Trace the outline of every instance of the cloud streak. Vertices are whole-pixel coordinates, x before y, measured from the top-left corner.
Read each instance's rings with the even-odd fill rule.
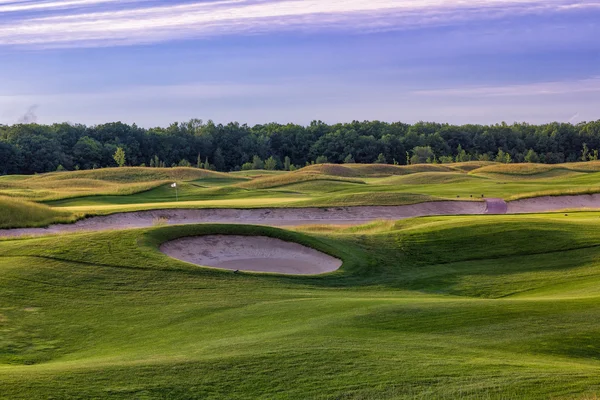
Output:
[[[36,1],[7,3],[0,0],[0,12],[10,17],[6,22],[0,22],[0,46],[71,47],[89,47],[154,43],[177,39],[197,38],[236,34],[258,34],[267,32],[337,30],[363,32],[408,29],[416,27],[448,25],[468,21],[526,15],[534,13],[557,13],[585,9],[600,9],[600,1],[550,0],[473,0],[469,2],[458,0],[223,0],[184,2],[171,1],[167,4],[149,1],[79,0]],[[53,10],[51,14],[27,11]]]
[[[475,98],[496,97],[513,97],[536,96],[549,96],[569,94],[600,93],[600,77],[592,77],[594,78],[571,81],[545,82],[516,85],[494,86],[465,87],[455,88],[413,91],[414,95],[434,97],[444,96],[453,97],[471,97]]]
[[[26,2],[22,1],[18,2],[10,1],[0,1],[0,13],[12,13],[30,11],[77,8],[94,6],[108,4],[106,3],[111,3],[115,4],[120,2],[123,0],[63,0],[59,1],[44,1]]]

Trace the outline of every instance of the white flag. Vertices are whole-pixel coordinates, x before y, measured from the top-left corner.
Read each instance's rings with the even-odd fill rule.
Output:
[[[177,186],[176,182],[175,184],[174,182],[171,186],[172,188],[176,188]]]

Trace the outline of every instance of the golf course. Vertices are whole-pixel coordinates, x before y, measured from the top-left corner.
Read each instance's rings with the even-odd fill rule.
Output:
[[[369,164],[315,164],[291,172],[254,170],[227,173],[187,167],[167,168],[131,167],[0,176],[0,398],[21,399],[597,399],[600,388],[600,161],[560,164],[504,164],[492,162],[405,165]]]

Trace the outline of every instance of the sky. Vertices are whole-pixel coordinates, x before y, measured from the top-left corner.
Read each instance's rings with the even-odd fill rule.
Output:
[[[126,0],[0,0],[0,124],[72,122],[90,125],[118,121],[152,127],[197,118],[223,123],[234,121],[251,124],[274,122],[307,124],[316,119],[329,123],[369,120],[413,122],[424,121],[489,124],[503,122],[546,123],[556,121],[576,123],[600,119],[600,0]]]

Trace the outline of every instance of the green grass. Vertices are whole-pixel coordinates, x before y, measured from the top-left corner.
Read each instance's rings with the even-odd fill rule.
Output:
[[[151,168],[127,167],[125,168],[110,168],[85,171],[59,172],[29,176],[20,176],[12,177],[8,176],[0,177],[0,195],[31,200],[40,202],[82,197],[93,195],[116,195],[123,196],[141,193],[172,182],[185,182],[194,181],[200,184],[216,185],[220,183],[227,184],[237,183],[247,179],[242,177],[234,177],[227,174],[192,168]]]
[[[46,226],[52,223],[65,222],[72,222],[76,219],[75,215],[69,212],[56,210],[49,207],[31,202],[0,196],[0,228],[27,227],[31,227]]]
[[[126,196],[117,196],[105,195],[80,197],[72,199],[68,199],[58,200],[45,203],[54,207],[73,207],[92,206],[115,205],[129,205],[153,203],[166,203],[179,201],[183,202],[192,201],[229,200],[236,199],[240,200],[247,199],[277,197],[285,196],[280,192],[264,190],[250,190],[233,186],[202,186],[196,181],[192,183],[179,183],[176,191],[169,183],[147,191]],[[292,194],[287,194],[288,197],[299,197]]]
[[[600,162],[577,163],[554,165],[526,164],[501,164],[486,162],[470,162],[453,164],[397,166],[393,165],[331,164],[312,165],[294,172],[270,171],[245,171],[228,174],[190,168],[112,168],[90,171],[65,172],[28,176],[0,176],[0,196],[46,204],[59,211],[90,215],[130,211],[169,208],[206,208],[311,207],[386,205],[403,205],[432,200],[461,199],[502,198],[509,201],[534,197],[600,193]],[[170,186],[175,181],[178,185],[178,200],[175,191]],[[34,221],[37,226],[54,219]]]
[[[437,201],[442,200],[433,196],[405,193],[383,192],[365,192],[361,193],[333,194],[304,202],[293,203],[292,206],[297,207],[301,206],[320,207],[341,207],[360,206],[377,205],[386,206],[409,205],[432,201]]]
[[[255,179],[251,181],[242,183],[237,186],[248,189],[256,189],[279,188],[302,183],[308,182],[312,183],[317,182],[338,182],[347,183],[364,184],[364,181],[354,178],[349,178],[341,176],[312,173],[302,171],[259,178]]]
[[[293,399],[579,399],[592,398],[600,392],[600,247],[599,212],[518,216],[429,217],[347,229],[338,233],[294,232],[262,227],[221,225],[181,226],[0,241],[0,397],[14,399],[48,398]],[[303,244],[343,259],[341,270],[324,276],[307,277],[239,274],[202,268],[166,257],[157,250],[160,243],[179,237],[214,233],[270,236]]]

